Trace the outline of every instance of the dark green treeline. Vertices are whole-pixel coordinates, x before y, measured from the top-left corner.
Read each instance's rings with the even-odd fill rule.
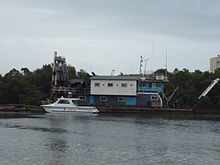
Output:
[[[219,78],[220,78],[220,69],[216,70],[216,72],[215,73],[211,73],[207,71],[206,72],[202,72],[196,69],[194,72],[189,72],[189,70],[187,69],[180,70],[176,69],[171,73],[169,72],[167,73],[169,81],[166,85],[165,88],[165,95],[168,97],[172,94],[176,87],[178,87],[178,89],[174,95],[173,96],[169,103],[170,108],[171,107],[175,105],[176,106],[187,108],[191,107],[195,104],[203,108],[220,108],[220,82],[208,93],[206,97],[202,97],[199,101],[198,98],[205,89],[211,84],[214,79]],[[165,74],[166,70],[162,69],[160,69],[155,72]]]
[[[4,76],[0,75],[0,104],[19,104],[36,105],[40,105],[42,101],[47,99],[50,96],[52,68],[51,65],[44,65],[43,67],[32,72],[27,68],[23,68],[19,71],[15,69],[13,69],[6,74]],[[166,85],[165,90],[165,96],[169,97],[178,85],[178,89],[172,98],[169,103],[170,107],[176,106],[181,107],[190,107],[197,102],[197,99],[199,96],[208,86],[213,80],[219,77],[220,79],[220,69],[214,73],[204,72],[197,70],[194,72],[190,72],[186,69],[180,70],[176,69],[172,72],[167,72],[169,81]],[[199,103],[200,106],[206,108],[220,108],[220,83],[218,83],[211,91],[208,95],[200,100]],[[78,73],[73,66],[68,66],[70,79],[84,79],[88,80],[89,74],[82,70],[81,69]],[[166,74],[164,69],[160,69],[155,72],[160,73]]]
[[[19,71],[15,69],[10,70],[7,74],[3,75],[5,76],[0,75],[0,104],[20,104],[35,105],[39,105],[50,97],[51,84],[52,74],[52,69],[51,65],[44,65],[43,67],[32,72],[27,68],[23,68]],[[79,72],[76,72],[75,68],[71,66],[68,66],[69,74],[70,79],[88,79],[88,73],[81,69]]]

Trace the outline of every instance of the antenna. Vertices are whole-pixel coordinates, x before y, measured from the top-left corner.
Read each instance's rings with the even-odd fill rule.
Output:
[[[141,55],[140,59],[140,63],[139,72],[140,76],[142,76],[142,69],[143,57]]]
[[[166,59],[166,79],[168,78],[167,71],[168,73],[167,67],[168,63],[167,65],[167,49],[166,51],[166,55],[165,53]]]
[[[146,58],[148,59],[144,59],[145,63],[144,71],[144,75],[148,74],[147,73],[146,71],[147,61],[150,59]]]
[[[151,61],[151,69],[153,72],[153,66],[154,58],[154,54],[155,40],[155,33],[153,33],[152,47]]]

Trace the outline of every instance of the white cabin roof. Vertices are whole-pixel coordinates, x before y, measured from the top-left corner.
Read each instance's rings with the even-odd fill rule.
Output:
[[[76,101],[81,100],[78,98],[66,98],[63,97],[59,98],[59,100],[63,100]]]

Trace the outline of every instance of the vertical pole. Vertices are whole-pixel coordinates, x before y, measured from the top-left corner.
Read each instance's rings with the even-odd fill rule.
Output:
[[[143,57],[141,55],[140,60],[140,64],[139,73],[141,77],[142,75],[142,67]]]
[[[149,59],[145,59],[144,61],[145,61],[144,74],[146,77],[147,71],[146,70],[147,62]]]
[[[167,68],[167,64],[168,66],[167,61],[167,49],[166,52],[166,79],[168,79],[168,78],[167,71],[168,73]]]

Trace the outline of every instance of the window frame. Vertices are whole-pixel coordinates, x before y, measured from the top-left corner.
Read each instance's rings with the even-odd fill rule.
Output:
[[[127,88],[127,83],[121,83],[121,87],[123,88]]]
[[[79,97],[80,101],[86,101],[86,96],[79,96],[78,99]],[[81,99],[82,98],[84,99]]]
[[[94,83],[95,88],[96,87],[100,87],[100,83]]]
[[[100,96],[100,101],[102,102],[106,102],[108,100],[107,97],[108,96]],[[106,99],[103,99],[104,98]]]
[[[113,83],[108,83],[108,87],[113,87]]]
[[[158,101],[159,99],[159,97],[154,95],[151,95],[151,101]]]
[[[126,100],[126,98],[124,97],[118,97],[118,102],[125,102]],[[123,99],[122,100],[122,98],[123,98]]]
[[[58,104],[71,104],[69,100],[60,100],[56,103]],[[63,101],[63,102],[62,103],[62,101]],[[67,103],[67,102],[68,102],[69,103]]]
[[[157,83],[155,82],[152,83],[152,88],[157,88]]]

